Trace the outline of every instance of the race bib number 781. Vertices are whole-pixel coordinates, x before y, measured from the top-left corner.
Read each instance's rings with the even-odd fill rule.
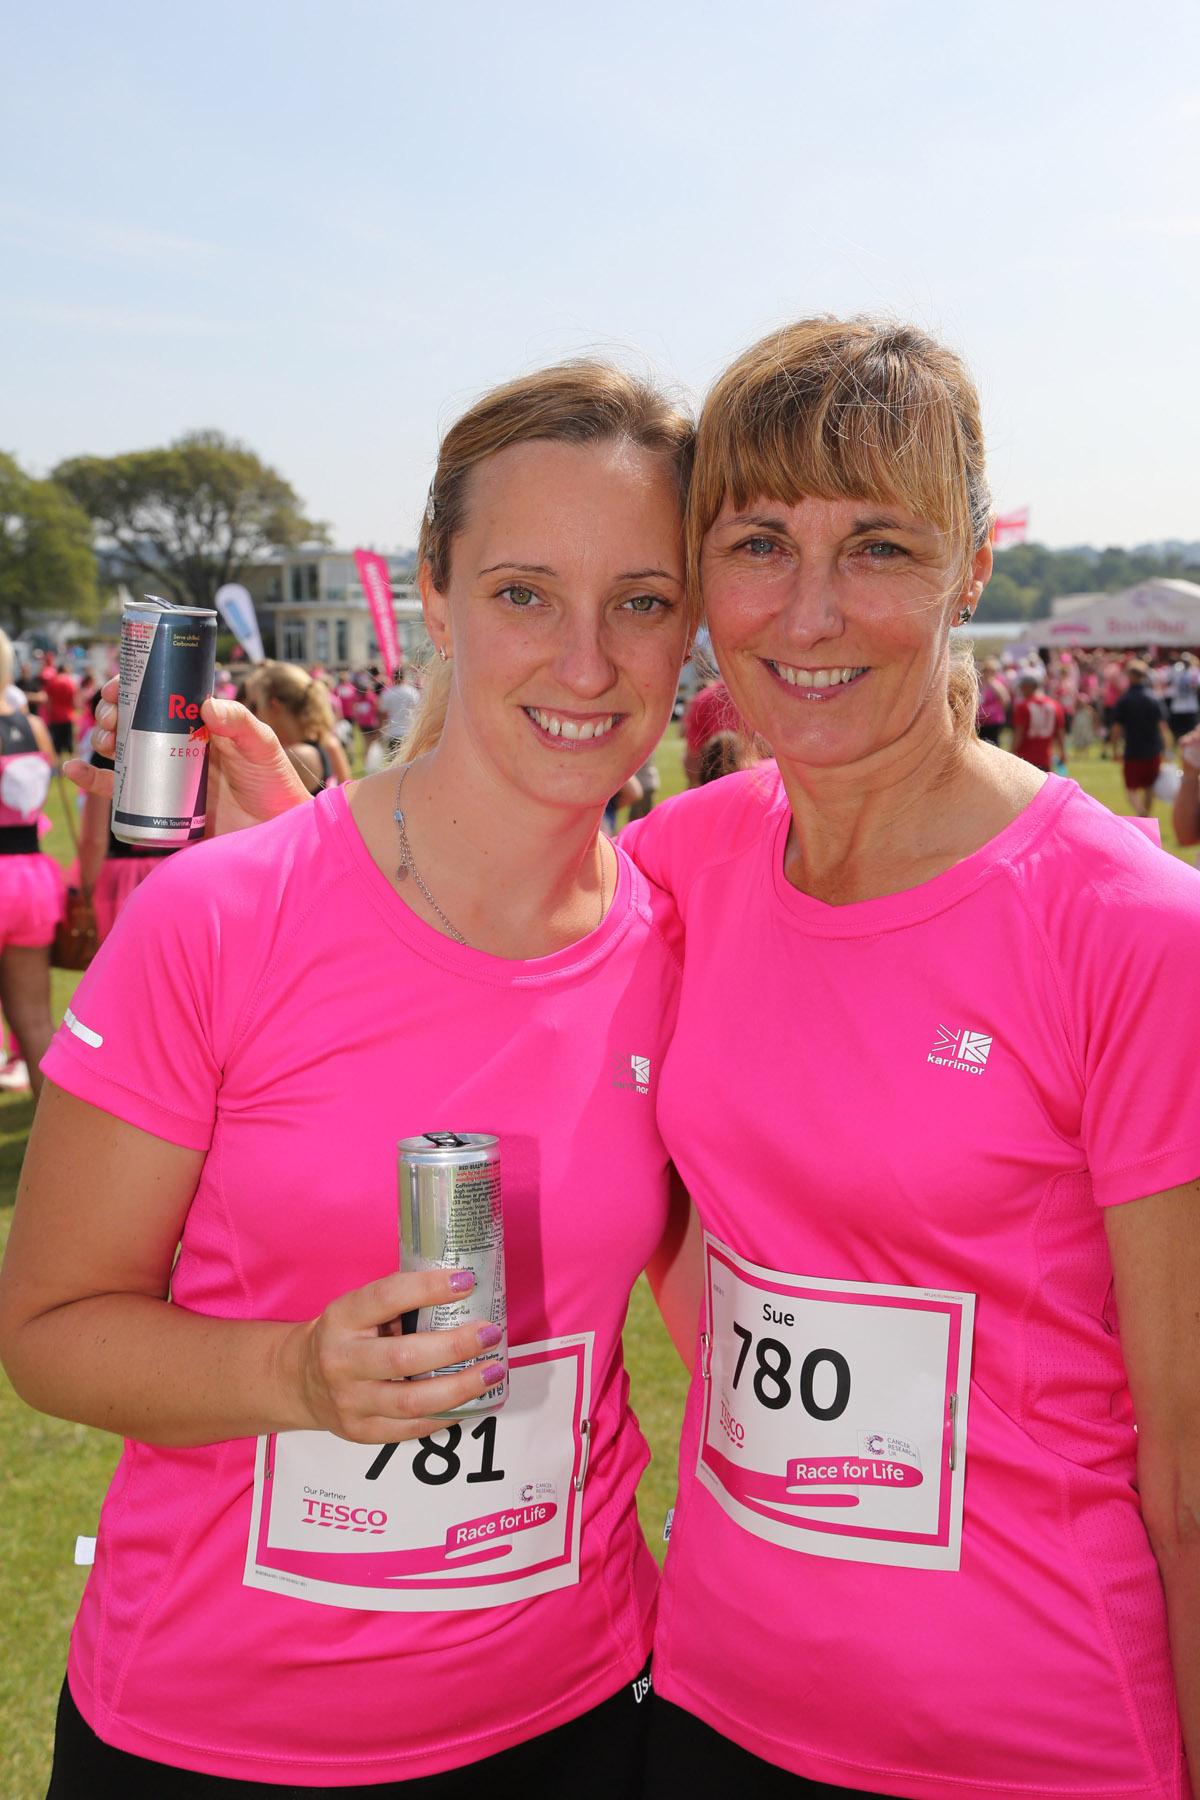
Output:
[[[509,1399],[499,1412],[455,1418],[429,1437],[396,1445],[359,1446],[325,1432],[292,1432],[259,1439],[244,1584],[313,1602],[371,1611],[461,1610],[502,1605],[572,1585],[578,1581],[582,1498],[590,1440],[591,1332],[511,1349]]]
[[[931,1569],[959,1567],[974,1295],[810,1278],[760,1268],[707,1235],[705,1385],[697,1477],[732,1519],[752,1534],[782,1546],[828,1557]]]

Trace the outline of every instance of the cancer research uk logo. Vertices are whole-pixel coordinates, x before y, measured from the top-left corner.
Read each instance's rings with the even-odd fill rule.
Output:
[[[937,1040],[927,1056],[927,1063],[949,1067],[964,1073],[978,1076],[983,1074],[992,1048],[993,1039],[990,1035],[970,1030],[951,1030],[939,1024]]]
[[[619,1053],[614,1056],[613,1087],[621,1089],[633,1090],[644,1095],[649,1093],[651,1068],[651,1059],[647,1056]]]

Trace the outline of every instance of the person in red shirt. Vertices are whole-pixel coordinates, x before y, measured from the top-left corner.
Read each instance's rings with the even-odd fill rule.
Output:
[[[742,733],[746,729],[723,680],[717,679],[696,693],[688,705],[682,721],[682,729],[685,741],[684,770],[690,787],[699,785],[701,756],[705,746],[711,739],[723,733]]]
[[[77,683],[54,659],[48,658],[42,670],[41,682],[45,697],[43,716],[56,752],[60,758],[71,753],[74,747],[74,726],[77,704]]]
[[[1039,678],[1031,674],[1024,674],[1019,681],[1020,696],[1013,708],[1013,753],[1037,768],[1048,772],[1055,761],[1065,762],[1064,715],[1061,704],[1047,695]]]

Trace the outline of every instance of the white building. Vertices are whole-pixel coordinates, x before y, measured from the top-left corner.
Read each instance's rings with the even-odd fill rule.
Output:
[[[319,663],[328,669],[360,669],[380,661],[380,651],[351,551],[317,547],[279,554],[247,571],[243,580],[254,601],[268,655],[310,667]],[[388,556],[399,642],[406,660],[423,658],[430,650],[416,590],[407,575],[411,557]]]

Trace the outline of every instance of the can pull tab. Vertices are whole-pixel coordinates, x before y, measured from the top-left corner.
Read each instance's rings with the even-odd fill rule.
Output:
[[[708,1333],[702,1332],[700,1336],[701,1370],[700,1370],[703,1381],[709,1381],[711,1373],[712,1348],[711,1339]]]
[[[580,1421],[580,1428],[582,1452],[579,1470],[574,1478],[573,1485],[576,1492],[581,1493],[583,1489],[590,1455],[591,1432],[589,1419],[585,1418]]]
[[[424,1134],[425,1140],[435,1148],[457,1148],[465,1146],[465,1140],[458,1134],[451,1132],[430,1132]]]
[[[949,1467],[952,1472],[956,1469],[958,1460],[957,1451],[957,1420],[959,1400],[958,1394],[954,1392],[949,1395],[948,1413],[950,1433],[949,1452]]]

